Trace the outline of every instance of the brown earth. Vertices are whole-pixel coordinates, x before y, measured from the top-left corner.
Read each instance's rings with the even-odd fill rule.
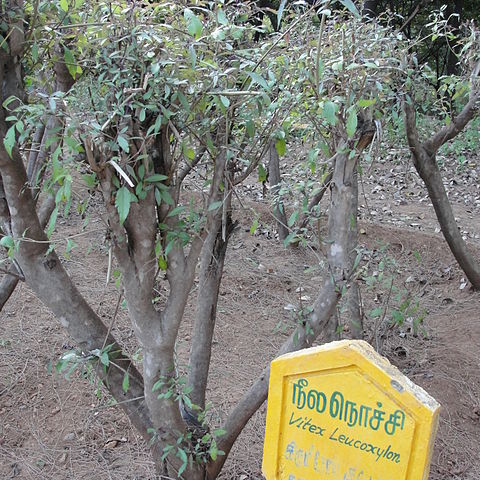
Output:
[[[470,290],[442,238],[424,190],[415,174],[401,163],[390,161],[373,166],[364,176],[365,197],[361,198],[361,242],[365,267],[362,296],[366,312],[381,305],[389,306],[383,323],[366,318],[366,334],[396,366],[437,399],[443,406],[430,476],[431,480],[450,479],[475,480],[480,478],[480,294]],[[48,371],[48,366],[73,346],[60,325],[25,286],[21,284],[0,315],[0,479],[153,479],[153,465],[143,442],[101,388],[74,373],[70,380]],[[231,241],[221,292],[208,396],[212,404],[209,413],[212,424],[220,425],[227,412],[275,353],[294,323],[293,312],[315,297],[320,271],[321,253],[308,246],[285,250],[275,237],[273,222],[266,201],[252,201],[251,191],[236,212],[240,224]],[[73,239],[80,246],[64,262],[82,292],[107,323],[111,324],[119,294],[112,280],[105,287],[108,263],[101,219],[94,217],[86,232]],[[467,171],[445,170],[446,181],[463,232],[476,256],[480,259],[479,189],[477,164]],[[266,405],[262,405],[238,440],[225,468],[222,479],[261,479],[260,473]],[[379,278],[382,259],[387,275],[393,275],[396,293],[417,302],[426,313],[418,332],[413,328],[419,313],[411,315],[403,325],[388,329],[389,312],[398,307],[398,301],[381,285],[370,291],[366,284]],[[121,306],[112,330],[130,353],[138,353],[136,342],[125,311]],[[186,362],[190,339],[191,307],[177,346],[180,370]],[[59,224],[57,238],[80,233],[80,218],[73,217]],[[260,226],[255,235],[250,235],[251,207],[260,215]],[[157,293],[160,305],[167,291],[160,283]],[[345,322],[345,313],[339,311],[340,322]]]

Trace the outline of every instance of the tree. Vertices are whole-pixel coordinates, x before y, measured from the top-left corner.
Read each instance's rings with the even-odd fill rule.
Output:
[[[52,311],[79,347],[60,360],[59,368],[88,364],[149,444],[159,473],[178,478],[216,478],[238,434],[266,398],[269,372],[268,365],[227,418],[221,431],[209,431],[205,419],[206,390],[218,296],[229,239],[236,228],[231,208],[236,187],[255,171],[272,142],[285,149],[287,136],[296,134],[298,119],[310,119],[313,126],[307,137],[317,155],[310,162],[318,172],[322,144],[332,165],[331,194],[327,237],[322,242],[328,264],[314,304],[299,317],[297,326],[278,353],[284,353],[309,346],[321,333],[336,336],[336,323],[329,321],[341,297],[347,291],[360,257],[355,250],[355,177],[360,154],[371,139],[369,127],[378,106],[389,99],[379,91],[379,78],[387,85],[391,73],[384,43],[395,39],[379,28],[372,37],[362,22],[342,23],[323,10],[321,28],[312,31],[307,10],[281,34],[259,45],[252,42],[255,32],[243,20],[248,17],[248,3],[229,8],[201,3],[188,9],[176,2],[143,6],[134,2],[40,1],[9,0],[2,3],[2,107],[0,115],[0,173],[3,186],[1,209],[2,245],[6,248],[14,270]],[[142,375],[77,289],[56,252],[74,248],[73,242],[52,237],[58,215],[68,215],[73,205],[85,214],[87,202],[74,202],[71,189],[80,175],[89,189],[99,191],[103,197],[109,247],[114,256],[130,318],[143,355]],[[183,380],[176,369],[175,346],[190,290],[196,278],[198,287],[188,375]],[[153,288],[159,281],[168,288],[168,299],[160,305],[153,301]],[[31,163],[25,152],[40,150]],[[183,187],[201,182],[193,194]],[[342,58],[331,46],[343,44]],[[305,52],[304,37],[314,46]]]
[[[459,113],[451,112],[447,116],[446,124],[428,139],[422,142],[417,129],[415,105],[414,97],[408,96],[404,101],[406,133],[414,165],[416,169],[426,186],[443,234],[455,258],[476,291],[480,288],[480,265],[468,250],[467,246],[460,233],[444,186],[442,176],[436,158],[437,153],[444,144],[457,136],[478,113],[478,106],[480,95],[480,91],[478,78],[480,70],[480,63],[478,60],[474,65],[470,78],[469,94],[465,105]]]
[[[439,114],[445,117],[446,125],[428,139],[422,142],[417,129],[415,98],[415,88],[407,92],[403,102],[405,113],[405,125],[408,144],[410,148],[414,165],[426,186],[444,236],[454,256],[474,288],[480,288],[480,266],[470,252],[458,229],[455,219],[443,182],[436,158],[437,153],[444,144],[457,136],[478,113],[478,64],[475,59],[476,49],[475,44],[477,35],[475,31],[461,41],[460,36],[460,25],[464,13],[468,16],[473,14],[470,3],[461,0],[442,5],[437,2],[419,1],[409,7],[408,17],[399,29],[411,39],[414,31],[410,29],[416,20],[416,29],[425,27],[425,16],[428,12],[427,7],[441,7],[438,14],[431,14],[429,18],[434,20],[428,25],[432,32],[425,36],[430,46],[426,54],[420,50],[413,57],[420,72],[426,72],[420,82],[433,84],[437,90],[437,95],[443,104]],[[364,2],[364,15],[371,17],[386,5],[378,5],[384,2]],[[470,64],[471,73],[467,87],[463,76],[456,78],[453,74],[462,73],[458,66]],[[433,73],[430,69],[428,63],[432,51],[436,52],[436,67]],[[447,47],[441,67],[438,46]],[[405,10],[405,2],[392,2],[391,7]],[[407,75],[406,83],[412,85],[412,79]],[[414,71],[410,66],[405,68],[410,74]],[[456,110],[459,105],[463,107],[458,115]],[[469,90],[469,97],[465,101],[465,94]],[[399,86],[400,91],[404,86]]]

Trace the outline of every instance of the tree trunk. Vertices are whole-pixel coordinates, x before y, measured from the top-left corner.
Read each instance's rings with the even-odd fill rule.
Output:
[[[12,272],[12,275],[6,274],[0,284],[0,312],[13,293],[19,281],[18,271],[14,263],[9,267],[9,272]],[[55,206],[55,195],[48,195],[42,203],[38,212],[38,218],[43,229],[45,227]]]
[[[339,148],[339,153],[336,159],[335,169],[331,186],[332,191],[328,226],[327,253],[329,268],[320,287],[320,292],[314,304],[312,315],[304,321],[281,347],[278,353],[279,355],[311,346],[313,342],[320,334],[324,333],[330,318],[334,315],[338,302],[351,277],[349,257],[349,239],[350,223],[354,191],[352,179],[355,169],[355,160],[348,160],[348,153],[343,152],[345,145],[341,144]],[[225,452],[224,456],[219,456],[216,461],[210,463],[207,468],[207,480],[212,480],[217,477],[236,439],[251,417],[267,398],[270,367],[268,366],[262,373],[258,379],[240,400],[236,406],[230,413],[223,427],[226,432],[218,441],[218,447]]]
[[[358,283],[353,277],[347,295],[347,300],[349,316],[348,320],[350,335],[353,339],[363,339],[363,321],[362,312],[360,306],[360,296]],[[349,250],[350,268],[353,269],[354,263],[357,255],[358,237],[357,219],[358,215],[358,173],[356,167],[352,175],[352,194],[351,217],[349,236]]]
[[[18,151],[14,148],[13,159],[9,158],[7,152],[0,145],[0,170],[3,179],[8,178],[9,182],[3,183],[12,218],[12,233],[14,238],[22,239],[26,231],[29,238],[41,243],[20,240],[15,253],[15,257],[25,277],[27,285],[34,291],[37,296],[57,317],[77,344],[83,354],[90,355],[92,351],[101,350],[105,345],[112,344],[116,353],[108,369],[98,368],[97,373],[112,395],[117,400],[132,422],[147,441],[150,437],[148,430],[152,425],[143,397],[144,393],[142,377],[128,359],[124,357],[114,339],[100,319],[82,297],[72,282],[55,252],[50,252],[47,256],[48,243],[35,211],[31,190],[25,187],[27,180],[23,164]],[[125,393],[122,388],[124,371],[128,371],[131,379],[129,391]]]
[[[414,106],[411,101],[404,100],[405,120],[405,126],[407,134],[407,138],[415,167],[426,186],[444,236],[455,258],[475,290],[480,290],[480,265],[468,250],[466,244],[462,238],[456,223],[455,219],[436,160],[436,153],[443,144],[452,139],[461,132],[477,112],[477,104],[480,97],[480,89],[471,91],[469,101],[460,113],[446,126],[441,129],[428,140],[422,143],[420,142],[416,125],[416,114]],[[480,70],[480,62],[478,62],[471,77],[475,80]]]
[[[193,403],[203,409],[205,408],[205,399],[211,355],[212,342],[216,320],[218,299],[228,242],[233,229],[230,213],[228,213],[225,240],[223,236],[222,213],[220,210],[215,227],[209,233],[202,249],[196,312],[192,335],[193,339],[190,358],[190,370],[187,384],[192,388],[191,399]]]
[[[431,156],[424,150],[419,153],[415,152],[413,155],[414,164],[416,169],[426,186],[444,237],[448,244],[455,258],[474,288],[480,290],[480,266],[468,250],[465,242],[462,237],[458,227],[446,192],[443,184],[443,180],[436,161],[436,156]]]
[[[271,187],[271,190],[274,201],[274,205],[273,214],[277,224],[277,229],[280,241],[284,241],[288,235],[287,220],[283,203],[278,197],[280,186],[281,178],[279,162],[279,156],[275,146],[275,142],[272,141],[268,149],[269,155],[268,169],[269,177],[269,183]]]
[[[53,114],[48,121],[49,127],[47,128],[43,124],[38,127],[33,138],[30,152],[27,164],[27,177],[33,192],[35,205],[37,203],[39,188],[37,184],[39,173],[45,162],[49,153],[55,149],[58,141],[48,147],[46,145],[53,130],[61,127],[59,119]],[[65,93],[72,87],[74,81],[64,61],[57,61],[54,66],[55,74],[55,90]],[[6,275],[0,284],[0,312],[13,293],[19,281],[18,276],[12,275]],[[46,228],[45,227],[55,206],[55,196],[48,196],[40,208],[39,217],[42,228]],[[14,264],[9,269],[13,274],[18,273]],[[63,52],[62,47],[56,46],[60,53],[60,58],[63,58]]]

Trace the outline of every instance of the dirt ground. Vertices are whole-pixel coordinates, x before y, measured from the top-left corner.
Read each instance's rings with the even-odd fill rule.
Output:
[[[385,328],[377,345],[392,362],[439,401],[443,406],[430,476],[431,480],[478,480],[480,475],[480,293],[472,292],[444,242],[425,191],[416,175],[402,158],[407,154],[399,150],[364,173],[360,213],[360,240],[364,255],[365,277],[361,282],[365,313],[383,304],[394,310],[396,300],[380,287],[369,291],[368,280],[377,278],[382,263],[388,266],[399,294],[419,303],[420,309],[399,328]],[[59,323],[25,286],[21,284],[0,314],[0,479],[93,479],[144,480],[153,478],[153,465],[143,442],[101,388],[74,374],[70,380],[50,372],[48,366],[73,346]],[[292,327],[292,312],[315,298],[319,278],[319,252],[309,246],[285,250],[275,237],[273,222],[267,202],[258,195],[248,195],[245,187],[243,207],[237,206],[236,217],[240,223],[231,241],[221,291],[208,396],[212,404],[208,412],[213,425],[220,425],[226,414],[274,354]],[[93,217],[86,234],[75,237],[78,248],[64,262],[79,288],[107,323],[111,323],[119,294],[112,280],[105,287],[108,263],[101,219]],[[474,161],[465,170],[445,169],[446,184],[462,231],[475,255],[480,258],[479,188],[480,164]],[[262,405],[238,440],[228,460],[222,479],[260,479],[266,405]],[[120,309],[112,330],[131,354],[139,352],[124,308]],[[186,363],[190,339],[190,307],[177,347],[180,368]],[[79,233],[80,219],[73,216],[59,225],[57,236]],[[377,339],[381,326],[373,319],[365,318],[366,339]],[[260,215],[260,226],[255,235],[250,235],[251,207]],[[421,311],[426,316],[417,331],[413,327]],[[157,293],[160,304],[165,295],[165,287],[159,284]],[[340,322],[344,322],[346,313],[339,311]]]

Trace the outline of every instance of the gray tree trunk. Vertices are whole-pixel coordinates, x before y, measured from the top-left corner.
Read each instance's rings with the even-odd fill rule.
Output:
[[[468,250],[465,242],[461,236],[447,194],[443,185],[443,180],[436,161],[436,153],[442,145],[453,138],[461,132],[478,111],[478,102],[480,98],[480,89],[474,87],[470,95],[470,100],[460,113],[453,119],[449,125],[444,127],[425,142],[420,141],[416,125],[416,115],[414,105],[409,101],[404,101],[405,117],[405,124],[408,141],[414,165],[416,169],[426,186],[443,234],[455,258],[475,290],[480,290],[480,265]],[[480,61],[476,67],[472,76],[474,83],[480,70]]]
[[[275,146],[275,142],[272,141],[269,146],[268,152],[269,158],[268,164],[269,182],[274,200],[274,207],[273,214],[277,224],[277,229],[280,241],[283,241],[288,235],[287,220],[283,202],[278,197],[280,187],[281,179],[279,160],[279,156]]]
[[[360,304],[360,295],[358,283],[353,277],[347,295],[348,312],[349,312],[348,320],[350,335],[353,339],[363,339],[363,321],[362,312]],[[349,250],[350,268],[353,268],[357,253],[356,249],[358,245],[358,230],[357,226],[358,206],[358,173],[356,167],[352,177],[352,212],[349,235]]]
[[[325,334],[326,330],[330,326],[329,320],[334,314],[339,300],[351,277],[349,255],[349,235],[352,204],[354,192],[352,178],[355,168],[355,160],[348,160],[348,153],[339,153],[337,157],[331,187],[332,191],[328,224],[327,253],[329,269],[319,287],[319,294],[314,304],[313,311],[310,317],[305,319],[305,323],[296,330],[282,346],[279,351],[279,355],[298,350],[312,345],[313,341],[321,334]],[[252,385],[229,415],[223,427],[226,432],[218,441],[218,447],[226,453],[207,465],[207,479],[212,480],[216,478],[225,462],[234,442],[248,421],[267,398],[270,367],[267,367],[256,382]],[[344,144],[339,147],[339,152],[344,151]]]

